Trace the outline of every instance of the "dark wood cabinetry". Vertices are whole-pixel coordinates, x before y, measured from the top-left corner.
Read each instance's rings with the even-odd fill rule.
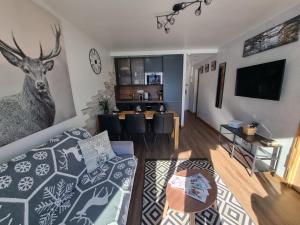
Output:
[[[163,72],[163,62],[162,57],[146,57],[145,60],[145,72]]]
[[[117,84],[120,85],[140,85],[145,84],[145,73],[154,72],[163,72],[163,57],[159,56],[160,57],[148,57],[120,58],[116,58],[115,61],[115,68],[117,79]]]
[[[131,64],[131,68],[132,84],[135,85],[140,85],[145,83],[145,79],[144,72],[145,74],[144,65],[144,59],[142,58],[134,58],[130,59]]]
[[[115,87],[116,99],[117,104],[122,104],[122,107],[127,104],[131,107],[135,104],[159,104],[164,103],[167,109],[174,111],[180,115],[181,115],[182,99],[183,68],[183,55],[167,55],[163,56],[134,57],[122,58],[115,58],[115,65],[117,82],[117,86]],[[163,85],[145,85],[145,73],[163,73]],[[147,100],[141,99],[137,92],[140,90],[149,93],[150,98]]]
[[[132,84],[131,74],[131,70],[130,59],[128,58],[123,58],[115,61],[117,83],[120,85],[128,85]]]
[[[181,114],[182,100],[182,94],[183,72],[183,55],[166,55],[168,56],[163,56],[163,81],[164,85],[163,88],[164,98],[164,102],[169,111],[170,110],[177,112],[180,116]]]

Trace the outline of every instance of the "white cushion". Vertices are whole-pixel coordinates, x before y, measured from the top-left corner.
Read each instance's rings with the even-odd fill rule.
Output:
[[[116,155],[113,150],[111,146],[111,145],[107,131],[105,131],[91,138],[79,141],[78,143],[81,149],[84,160],[87,168],[87,172],[90,173],[92,172],[99,167],[101,168],[104,163],[109,160],[115,157]]]

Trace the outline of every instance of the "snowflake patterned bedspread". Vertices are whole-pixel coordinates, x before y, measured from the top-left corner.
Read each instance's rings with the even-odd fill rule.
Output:
[[[77,143],[80,140],[90,137],[90,134],[85,130],[81,128],[67,131],[44,144],[26,153],[14,158],[7,163],[0,164],[0,224],[11,225],[113,225],[125,225],[127,220],[127,216],[132,188],[137,162],[134,156],[130,155],[120,157],[118,156],[109,161],[100,169],[90,174],[87,173],[80,149]]]

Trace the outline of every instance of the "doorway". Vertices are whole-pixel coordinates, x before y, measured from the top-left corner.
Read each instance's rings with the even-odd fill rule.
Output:
[[[196,106],[198,90],[198,85],[197,87],[198,79],[198,68],[193,67],[192,72],[192,77],[190,81],[190,93],[189,104],[189,109],[192,113],[196,113]]]

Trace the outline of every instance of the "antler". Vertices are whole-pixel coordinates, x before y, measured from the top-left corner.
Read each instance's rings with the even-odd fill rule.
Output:
[[[55,48],[47,55],[45,56],[43,55],[43,51],[41,43],[40,44],[40,55],[39,59],[43,61],[46,60],[48,60],[57,56],[60,54],[61,50],[60,42],[61,30],[60,26],[56,27],[58,26],[54,25],[54,29],[52,26],[52,30],[56,38]]]
[[[25,54],[19,46],[16,40],[15,39],[13,32],[12,35],[13,41],[16,47],[16,48],[10,46],[0,39],[0,50],[3,49],[10,52],[15,54],[21,57],[21,58],[25,58],[26,56]]]

